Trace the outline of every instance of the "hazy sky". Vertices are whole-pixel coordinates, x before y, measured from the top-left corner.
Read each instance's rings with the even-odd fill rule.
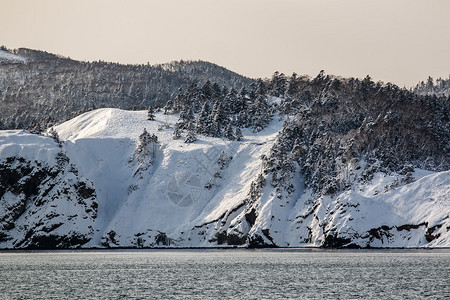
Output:
[[[101,60],[128,63],[161,63],[182,59],[200,59],[213,62],[250,77],[267,77],[277,70],[289,75],[293,72],[315,76],[323,68],[326,73],[345,76],[363,77],[368,74],[376,80],[390,81],[402,85],[411,86],[428,76],[449,78],[450,70],[450,0],[238,0],[161,0],[157,1],[113,0],[60,0],[46,1],[0,0],[0,43],[9,48],[25,47],[44,50],[81,60]]]

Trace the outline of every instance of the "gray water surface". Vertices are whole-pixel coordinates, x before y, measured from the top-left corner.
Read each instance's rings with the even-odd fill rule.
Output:
[[[450,250],[375,250],[367,251],[287,250],[144,250],[140,251],[66,251],[0,252],[0,299],[425,299],[450,299]]]

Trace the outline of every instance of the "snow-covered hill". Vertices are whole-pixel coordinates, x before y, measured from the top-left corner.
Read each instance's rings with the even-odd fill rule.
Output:
[[[5,63],[26,63],[27,60],[24,57],[10,53],[9,51],[1,50],[0,51],[0,64]]]
[[[81,115],[54,128],[63,142],[59,145],[51,138],[18,131],[0,131],[0,248],[103,247],[184,247],[270,246],[293,247],[310,246],[340,247],[344,246],[371,247],[450,247],[450,172],[432,172],[415,169],[412,180],[403,183],[400,174],[376,173],[371,182],[354,182],[350,188],[337,194],[322,196],[305,187],[300,172],[292,179],[294,190],[288,197],[280,197],[274,187],[266,181],[261,157],[268,154],[283,123],[277,118],[261,132],[255,134],[246,128],[243,141],[230,141],[218,138],[199,136],[195,143],[184,143],[184,135],[175,141],[172,137],[173,127],[179,116],[157,113],[154,121],[147,120],[147,111],[127,111],[116,109],[99,109]],[[144,130],[159,137],[150,162],[136,159],[139,137]]]
[[[243,87],[249,86],[254,80],[243,76],[210,62],[202,61],[182,61],[156,65],[142,64],[137,65],[123,64],[101,61],[88,62],[74,60],[64,56],[26,48],[10,49],[0,45],[0,125],[0,129],[25,129],[30,130],[38,126],[45,128],[52,126],[56,123],[68,120],[85,112],[98,108],[111,107],[131,110],[146,109],[151,105],[164,106],[169,99],[174,100],[177,95],[186,91],[196,85],[200,88],[208,82],[210,87],[223,92],[233,88],[239,91]]]

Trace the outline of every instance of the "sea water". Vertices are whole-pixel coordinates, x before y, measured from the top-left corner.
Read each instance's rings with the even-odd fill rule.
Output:
[[[441,299],[450,298],[450,250],[314,250],[310,249],[284,250],[172,250],[60,251],[0,252],[0,299],[7,299],[424,299]]]

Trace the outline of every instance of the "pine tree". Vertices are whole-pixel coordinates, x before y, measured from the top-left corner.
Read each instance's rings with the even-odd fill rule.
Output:
[[[142,152],[146,151],[148,145],[149,145],[151,138],[150,134],[147,131],[145,127],[143,131],[139,137],[139,144],[137,149],[138,153],[142,153]]]
[[[175,124],[174,129],[172,136],[174,140],[175,140],[181,137],[181,134],[182,132],[178,124]]]
[[[40,133],[41,135],[43,131],[42,128],[38,122],[37,125],[32,128],[30,132],[34,134],[40,135]],[[0,125],[0,130],[2,129],[1,126],[1,122]]]
[[[228,122],[228,119],[223,109],[221,104],[217,101],[216,101],[213,107],[212,114],[212,122],[211,126],[208,131],[208,132],[211,136],[220,137],[222,134],[222,128],[225,127]]]
[[[49,131],[49,136],[57,143],[60,148],[62,147],[62,143],[57,132],[55,131],[53,127],[51,127]]]
[[[304,151],[301,146],[300,142],[298,138],[296,138],[294,142],[294,144],[292,148],[290,156],[290,160],[292,160],[296,161],[300,158]]]
[[[194,131],[195,133],[195,129],[196,127],[193,122],[194,121],[191,121],[187,124],[186,129],[186,130],[190,131]]]
[[[207,80],[204,85],[203,85],[201,89],[202,97],[203,98],[206,100],[210,100],[212,96],[212,91],[211,84],[209,80]]]
[[[427,80],[426,86],[428,90],[428,92],[432,92],[433,91],[434,85],[433,79],[430,75]]]
[[[211,100],[217,100],[222,97],[222,91],[220,87],[217,83],[214,83],[212,86],[212,95]]]
[[[154,134],[149,134],[145,128],[143,132],[139,137],[138,153],[144,153],[144,155],[145,155],[150,152],[150,150],[154,150],[154,145],[158,143],[158,137]],[[155,153],[152,151],[153,153],[150,153],[154,156]]]
[[[267,92],[267,88],[266,85],[262,79],[258,79],[256,84],[256,88],[255,92],[256,96],[265,96]]]
[[[191,107],[186,105],[180,113],[180,117],[177,123],[179,125],[180,129],[187,129],[188,125],[194,121],[194,115]]]
[[[189,106],[193,111],[197,112],[200,108],[205,98],[201,90],[197,85],[196,83],[192,83],[188,89],[188,90],[184,104],[185,105]]]
[[[249,119],[248,117],[247,110],[244,110],[240,111],[237,117],[237,126],[246,128],[247,127],[249,126]]]
[[[237,98],[237,104],[236,113],[240,113],[242,111],[247,109],[247,102],[248,98],[249,98],[247,89],[244,87],[243,87],[240,92]]]
[[[243,135],[240,128],[238,127],[236,127],[235,133],[235,137],[237,141],[242,141],[243,139]]]
[[[249,108],[249,112],[252,117],[252,124],[253,132],[258,132],[262,130],[271,122],[272,118],[272,110],[265,96],[259,95],[254,103]]]
[[[223,106],[224,112],[227,114],[234,114],[238,112],[239,112],[239,104],[236,90],[233,88],[232,88],[225,97],[223,103],[224,103]]]
[[[166,103],[166,105],[164,107],[164,114],[168,114],[172,113],[173,109],[174,102],[172,100],[168,100]]]
[[[159,141],[158,142],[158,137],[154,134],[153,133],[150,137],[149,141],[151,142],[149,143],[158,143]]]
[[[247,104],[250,105],[256,100],[257,92],[257,84],[254,82],[252,82],[249,86],[249,88],[247,96]]]
[[[66,153],[63,152],[61,148],[60,150],[57,154],[55,158],[55,159],[57,163],[57,168],[59,171],[63,171],[66,167],[70,161],[71,160],[67,157]]]
[[[189,130],[187,134],[184,142],[187,143],[192,143],[196,141],[197,139],[194,132]]]
[[[285,98],[281,100],[280,104],[278,110],[279,108],[280,115],[288,115],[291,111],[292,99],[290,95],[288,93]]]
[[[272,79],[270,83],[271,93],[271,94],[277,97],[283,97],[285,93],[287,80],[285,75],[277,71],[273,74]]]
[[[197,118],[196,127],[196,133],[205,135],[208,133],[208,129],[210,126],[210,120],[209,116],[210,114],[208,102],[204,102],[202,109],[199,114]]]
[[[224,137],[229,140],[235,140],[236,138],[233,132],[233,129],[231,123],[227,123],[229,124],[227,126],[224,133]]]
[[[186,102],[187,95],[184,94],[181,87],[180,87],[176,96],[173,102],[171,110],[172,113],[177,113],[185,106],[187,101]]]
[[[153,121],[155,118],[154,110],[153,106],[151,106],[148,108],[148,112],[147,119]]]
[[[227,156],[225,152],[226,151],[221,151],[221,152],[217,161],[220,170],[224,170],[229,164],[232,158],[231,156]],[[220,177],[220,171],[218,174],[218,177]]]
[[[158,143],[159,145],[158,137],[154,134],[149,134],[144,127],[143,133],[139,136],[139,143],[134,156],[138,161],[141,166],[147,161],[148,166],[143,169],[145,169],[151,165],[152,165],[157,153]]]
[[[287,95],[292,97],[296,96],[299,91],[299,80],[296,73],[293,73],[289,79],[288,81],[286,93]]]

